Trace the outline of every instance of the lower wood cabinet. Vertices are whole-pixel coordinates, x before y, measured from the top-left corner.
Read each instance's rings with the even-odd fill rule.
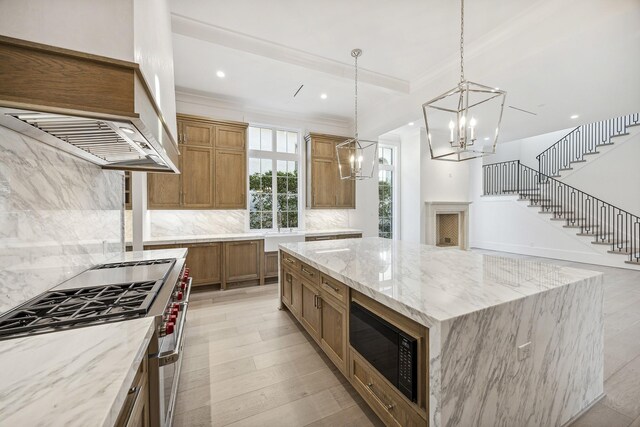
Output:
[[[250,240],[248,241],[238,241],[224,242],[224,278],[222,282],[222,289],[226,289],[228,282],[238,282],[252,280],[258,280],[262,286],[264,283],[263,266],[264,256],[264,240]]]
[[[115,425],[119,427],[146,427],[150,426],[149,413],[149,409],[150,405],[149,400],[149,389],[147,357],[144,357],[135,376]]]
[[[193,279],[193,285],[214,284],[221,282],[222,274],[222,243],[204,243],[202,244],[193,244],[188,246],[188,251],[186,263],[190,270],[190,274]]]
[[[316,342],[320,342],[321,313],[318,302],[319,296],[319,292],[317,286],[305,280],[301,280],[301,285],[302,293],[301,298],[300,321],[307,331]]]
[[[281,286],[281,298],[284,303],[290,307],[292,307],[293,303],[292,294],[292,288],[293,284],[294,276],[289,270],[283,269],[281,277],[282,277]]]
[[[333,235],[313,236],[309,236],[305,237],[305,241],[313,241],[334,240],[343,239],[358,238],[362,238],[362,234],[360,233],[355,233],[351,234],[341,234]]]
[[[265,252],[264,261],[264,274],[265,278],[270,278],[278,276],[278,251],[272,252]]]
[[[319,302],[321,314],[320,341],[321,347],[327,355],[342,372],[346,374],[347,370],[347,345],[348,341],[347,334],[347,311],[345,306],[338,302],[332,297],[321,292]]]

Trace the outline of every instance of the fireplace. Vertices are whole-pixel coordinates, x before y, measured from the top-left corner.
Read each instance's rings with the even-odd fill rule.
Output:
[[[472,202],[456,202],[435,201],[431,202],[426,202],[426,229],[425,243],[442,247],[458,247],[461,249],[468,249],[469,219],[469,204]]]
[[[446,247],[451,246],[459,246],[459,213],[436,213],[436,246],[442,246]]]

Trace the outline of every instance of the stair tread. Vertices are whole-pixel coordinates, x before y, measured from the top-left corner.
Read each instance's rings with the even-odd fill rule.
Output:
[[[589,237],[597,236],[601,237],[613,235],[613,233],[611,232],[603,232],[605,233],[598,232],[588,233],[583,232],[579,233],[576,233],[577,236],[591,236]]]
[[[553,221],[575,221],[584,220],[584,218],[579,218],[561,217],[556,217],[552,218],[549,218]]]
[[[626,248],[622,250],[608,250],[607,252],[611,254],[616,254],[628,256],[630,253],[631,255],[631,250],[628,248]]]
[[[575,224],[577,225],[564,225],[563,228],[587,228],[589,229],[594,228],[598,228],[601,226],[597,225],[588,225],[590,226],[584,225],[579,225]]]
[[[599,154],[599,152],[597,151],[595,152],[589,152],[581,154],[584,156],[587,155],[592,155]]]
[[[593,241],[592,244],[601,245],[613,245],[614,243],[615,242],[609,242]],[[629,240],[626,240],[622,241],[616,241],[615,243],[627,243],[628,241]]]
[[[545,209],[552,208],[561,207],[561,205],[530,205],[532,204],[526,206],[531,207],[536,207],[540,208],[540,207]]]
[[[632,261],[625,261],[625,263],[630,264],[640,265],[640,261],[634,260]]]

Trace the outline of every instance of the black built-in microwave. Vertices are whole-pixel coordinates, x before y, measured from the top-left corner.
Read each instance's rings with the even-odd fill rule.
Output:
[[[350,313],[349,336],[351,346],[400,391],[413,402],[417,402],[417,339],[407,334],[357,303],[353,300],[350,305]]]

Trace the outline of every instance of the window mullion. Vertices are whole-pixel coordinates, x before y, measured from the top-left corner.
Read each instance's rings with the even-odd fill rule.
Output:
[[[272,208],[273,206],[272,213],[272,229],[277,229],[277,170],[277,161],[274,157],[272,160],[272,171],[273,169],[272,178]]]

